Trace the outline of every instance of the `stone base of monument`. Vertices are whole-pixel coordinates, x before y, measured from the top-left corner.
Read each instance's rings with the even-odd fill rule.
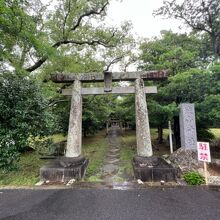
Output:
[[[203,170],[203,163],[199,161],[198,162],[198,158],[197,151],[195,150],[186,149],[182,148],[177,149],[174,153],[170,155],[169,159],[172,163],[173,164],[177,165],[177,166],[180,170],[183,173],[191,171],[198,171],[198,169],[202,168]]]
[[[145,157],[135,156],[133,159],[133,166],[135,178],[144,181],[159,181],[163,180],[167,182],[170,181],[176,181],[177,176],[178,172],[176,168],[169,164],[162,158],[153,156],[151,157]]]
[[[82,156],[78,156],[80,157],[72,158],[62,157],[53,161],[46,165],[40,168],[40,177],[42,181],[47,182],[53,182],[60,183],[67,182],[72,179],[78,180],[82,179],[85,173],[88,163],[88,159]]]

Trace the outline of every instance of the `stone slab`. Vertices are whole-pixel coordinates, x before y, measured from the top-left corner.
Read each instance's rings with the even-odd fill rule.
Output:
[[[113,158],[106,158],[105,162],[110,164],[114,164],[119,162],[120,160],[121,159]]]
[[[83,157],[82,157],[74,159],[75,158],[65,158],[57,159],[40,168],[40,179],[45,182],[50,181],[48,182],[53,182],[60,183],[67,182],[73,179],[79,180],[82,179],[86,171],[86,170],[89,160]]]
[[[116,153],[120,151],[120,149],[116,148],[112,149],[110,149],[109,152],[112,153]]]
[[[131,86],[127,87],[113,87],[111,90],[105,91],[105,88],[100,87],[84,88],[81,89],[81,94],[84,95],[96,95],[113,94],[134,94],[135,92],[135,88]],[[147,86],[149,87],[145,87],[144,90],[145,93],[150,94],[157,93],[157,87],[155,86]],[[62,95],[69,96],[73,95],[72,94],[72,90],[70,89],[63,89],[62,91]],[[115,122],[120,122],[119,120]],[[109,122],[113,122],[115,121],[111,121]]]
[[[159,181],[163,180],[167,182],[170,181],[176,181],[177,177],[177,173],[178,173],[176,168],[172,167],[172,165],[168,164],[163,158],[157,157],[151,156],[153,157],[145,157],[135,156],[133,159],[133,164],[134,174],[136,179],[139,179],[145,182],[148,181]]]
[[[119,153],[115,154],[116,153],[112,154],[114,153],[109,153],[105,156],[108,158],[119,158],[120,156],[120,154]]]
[[[104,174],[113,174],[117,172],[118,170],[118,165],[112,164],[107,164],[103,166],[103,170]]]
[[[153,71],[133,72],[112,72],[112,81],[119,81],[123,80],[128,81],[133,81],[137,79],[137,78],[141,78],[147,80],[157,80],[166,79],[168,76],[168,71],[164,70],[151,70]],[[83,82],[97,82],[104,81],[104,74],[102,73],[82,73],[78,74],[78,73],[73,74],[67,73],[57,73],[51,75],[51,79],[53,82],[60,83],[68,83],[72,82],[76,80],[79,80]]]
[[[196,128],[195,111],[194,104],[186,103],[182,103],[180,106],[180,116],[179,120],[180,124],[180,131],[181,143],[181,147],[187,150],[196,150],[197,148],[197,135]]]

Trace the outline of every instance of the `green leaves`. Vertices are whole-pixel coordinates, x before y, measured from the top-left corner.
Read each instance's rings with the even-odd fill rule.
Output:
[[[141,55],[140,58],[142,62],[141,69],[149,70],[158,69],[170,69],[170,75],[174,75],[178,72],[192,68],[198,66],[199,56],[199,52],[198,48],[200,44],[198,39],[193,36],[184,34],[176,34],[169,31],[161,31],[161,38],[155,38],[152,40],[143,42],[140,47],[141,51]]]
[[[220,43],[219,39],[220,35],[219,29],[220,23],[220,0],[205,0],[203,1],[185,0],[181,3],[177,0],[172,1],[164,1],[163,6],[154,12],[157,15],[161,15],[168,18],[175,18],[181,20],[189,27],[196,32],[204,33],[203,32],[207,33],[212,43],[212,50],[214,54],[214,58],[220,57]]]
[[[0,167],[7,166],[12,166],[14,161],[18,159],[19,156],[19,152],[23,151],[28,145],[28,139],[30,135],[37,136],[48,135],[54,125],[50,123],[52,116],[49,111],[47,102],[42,96],[40,88],[33,82],[31,78],[27,77],[22,77],[15,74],[5,73],[0,76],[0,113],[1,111],[0,120],[0,156],[1,160]]]
[[[188,183],[186,184],[193,185],[200,185],[205,183],[204,177],[200,174],[198,172],[192,171],[190,172],[189,172],[185,174],[184,175],[184,180]]]

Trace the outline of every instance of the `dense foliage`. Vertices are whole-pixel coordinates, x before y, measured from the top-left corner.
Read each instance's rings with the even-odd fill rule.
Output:
[[[43,96],[39,87],[31,78],[27,77],[22,77],[15,74],[5,73],[0,75],[0,144],[0,167],[8,167],[8,168],[13,166],[13,162],[19,158],[19,153],[23,151],[29,146],[28,139],[31,135],[35,137],[38,136],[44,136],[49,135],[52,127],[53,127],[51,115],[48,109],[47,100]]]
[[[218,61],[214,62],[210,64],[210,59],[213,55],[214,51],[210,52],[210,56],[208,58],[206,53],[204,53],[203,46],[203,37],[193,34],[177,34],[163,30],[160,37],[154,39],[142,42],[140,49],[141,49],[140,62],[139,68],[143,70],[154,69],[168,69],[170,74],[168,80],[165,82],[158,83],[159,93],[151,99],[149,99],[149,110],[153,125],[157,127],[159,134],[158,138],[159,142],[163,142],[163,128],[166,128],[168,120],[172,120],[174,124],[178,123],[178,104],[186,102],[196,104],[197,130],[199,140],[210,140],[214,137],[208,130],[209,127],[218,126],[218,118],[219,110],[218,106],[219,82],[219,74],[220,70]],[[174,128],[174,132],[177,137],[178,133]],[[175,141],[179,144],[179,138]],[[205,111],[209,114],[204,114]]]

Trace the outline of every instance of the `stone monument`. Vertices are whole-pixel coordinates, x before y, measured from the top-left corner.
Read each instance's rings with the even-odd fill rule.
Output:
[[[180,104],[180,119],[179,117],[180,123],[180,131],[181,143],[181,147],[187,150],[196,150],[197,148],[197,135],[196,128],[195,111],[194,104],[185,103],[181,103],[183,104]]]
[[[194,104],[187,103],[184,103],[180,104],[180,110],[179,119],[180,129],[181,147],[170,156],[170,160],[179,167],[182,172],[186,172],[194,170],[198,170],[201,166],[201,162],[200,164],[197,157],[197,137],[196,126],[195,111]]]

